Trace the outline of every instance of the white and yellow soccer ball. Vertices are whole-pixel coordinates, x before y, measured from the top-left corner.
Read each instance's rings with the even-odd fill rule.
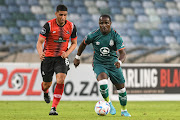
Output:
[[[103,116],[107,115],[110,111],[110,106],[108,102],[107,101],[103,101],[101,100],[97,102],[94,109],[95,109],[95,111],[98,115]]]

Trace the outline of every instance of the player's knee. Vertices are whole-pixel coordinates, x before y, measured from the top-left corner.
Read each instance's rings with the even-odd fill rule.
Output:
[[[108,79],[108,75],[104,72],[103,72],[99,74],[97,78],[98,82],[99,81],[103,79]]]
[[[64,84],[65,78],[66,78],[66,74],[62,73],[58,73],[56,76],[57,83],[60,84]]]
[[[57,83],[60,84],[64,84],[65,78],[67,76],[61,75],[57,76],[56,80],[57,78]]]
[[[113,84],[115,85],[117,90],[123,89],[124,87],[124,83],[120,84]]]
[[[64,84],[64,80],[66,79],[59,78],[58,80],[57,78],[57,83],[60,84]]]

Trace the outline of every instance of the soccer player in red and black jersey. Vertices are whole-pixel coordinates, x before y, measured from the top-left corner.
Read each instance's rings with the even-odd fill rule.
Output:
[[[41,31],[37,42],[37,51],[38,51],[41,62],[41,73],[43,80],[42,84],[41,85],[44,92],[44,99],[46,103],[50,103],[50,97],[48,93],[48,90],[52,83],[52,78],[55,71],[56,75],[56,78],[57,84],[54,91],[52,107],[51,108],[51,112],[50,110],[49,115],[58,115],[57,111],[56,113],[56,108],[62,96],[64,88],[64,81],[66,77],[67,72],[69,69],[69,64],[68,57],[71,52],[76,48],[77,44],[77,33],[76,26],[71,22],[67,20],[66,19],[68,13],[67,8],[65,5],[58,5],[55,12],[56,18],[53,19],[46,22]],[[71,45],[68,49],[68,44],[71,37]],[[44,47],[42,47],[42,46],[44,42]]]

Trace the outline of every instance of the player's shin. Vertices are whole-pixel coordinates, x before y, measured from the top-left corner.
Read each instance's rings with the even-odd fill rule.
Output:
[[[55,107],[56,108],[62,96],[64,89],[64,84],[58,84],[58,82],[54,91],[54,95],[52,96],[54,96],[53,100],[52,107]]]
[[[100,92],[105,101],[110,102],[108,88],[108,80],[106,79],[102,79],[104,80],[100,80],[98,83],[100,90]]]
[[[127,110],[126,106],[127,102],[127,97],[126,88],[121,88],[123,89],[117,90],[117,91],[119,95],[119,99],[121,106],[121,110],[124,111],[122,110]]]
[[[44,91],[44,93],[48,93],[49,92],[48,88],[46,91],[43,86],[43,81],[41,84],[42,91]]]

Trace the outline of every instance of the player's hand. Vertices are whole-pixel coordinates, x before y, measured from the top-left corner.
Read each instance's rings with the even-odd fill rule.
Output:
[[[64,59],[68,57],[67,53],[64,51],[62,51],[61,57]]]
[[[115,68],[120,68],[120,63],[119,62],[115,62],[114,65],[117,67]]]
[[[42,62],[45,58],[45,53],[43,52],[39,54],[40,59]]]
[[[75,58],[74,61],[74,66],[76,67],[80,64],[80,60],[79,60]]]

